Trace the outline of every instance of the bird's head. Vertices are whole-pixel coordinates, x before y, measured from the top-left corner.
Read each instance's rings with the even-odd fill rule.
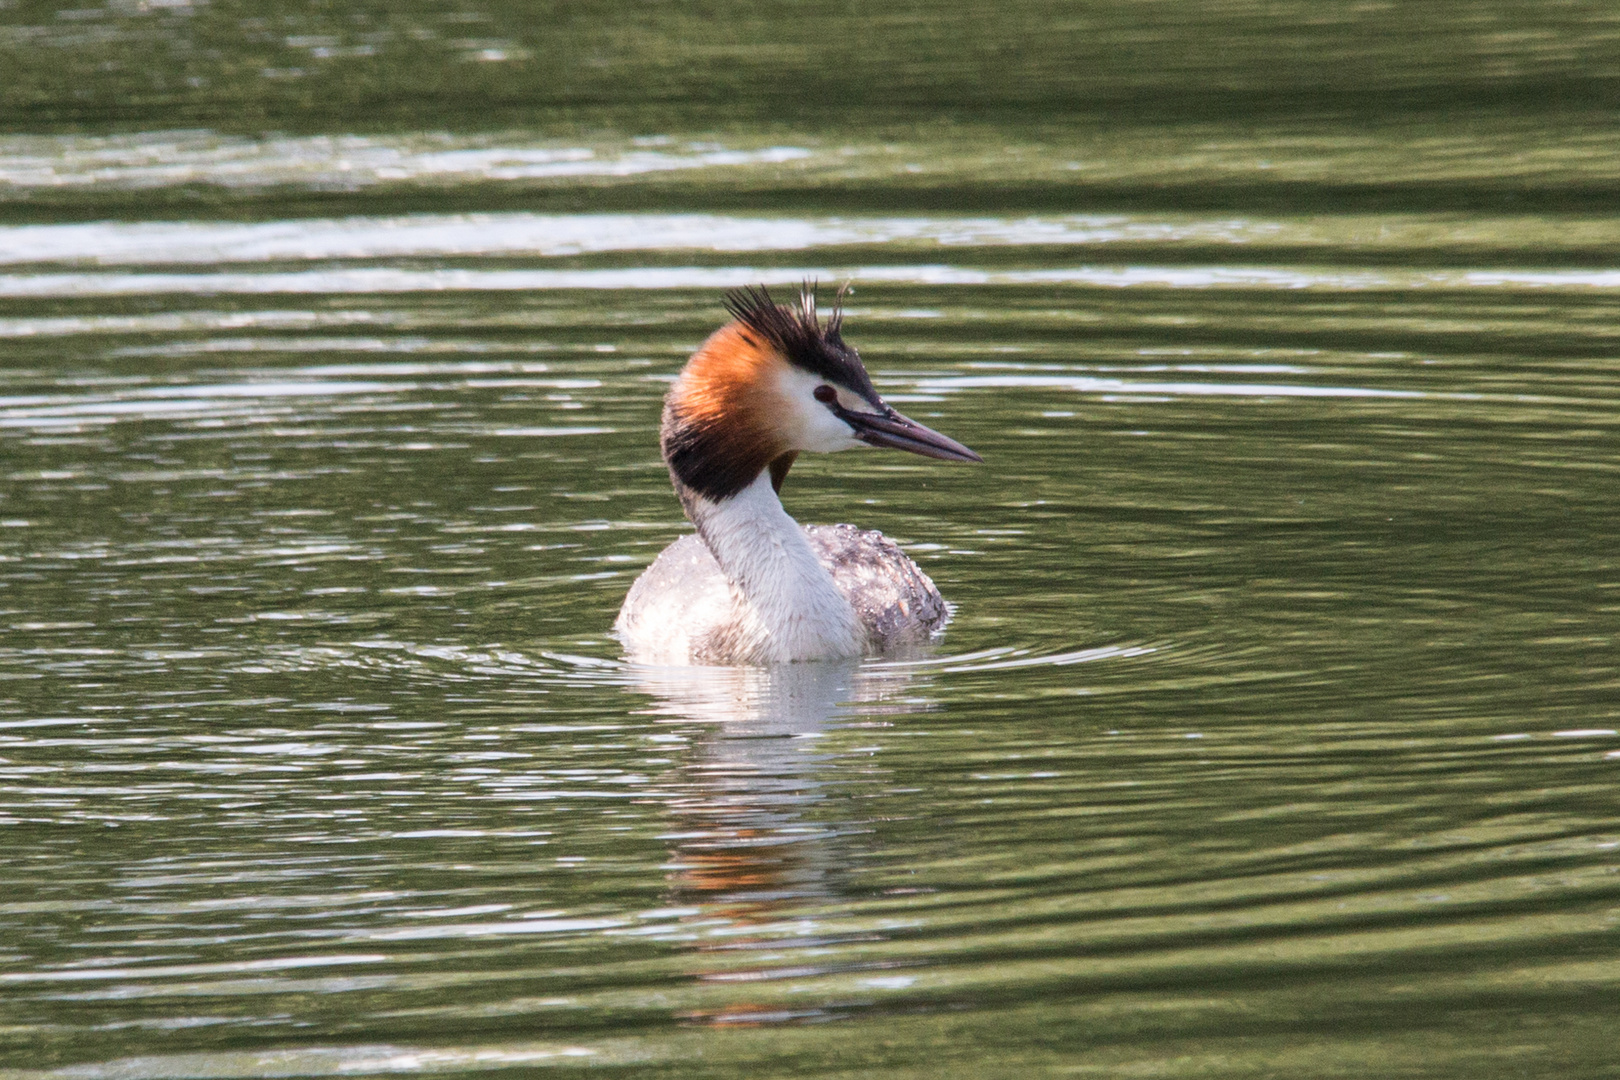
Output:
[[[776,304],[763,286],[730,292],[726,304],[734,319],[711,336],[687,363],[666,397],[661,440],[665,459],[678,483],[710,501],[724,501],[747,487],[768,467],[778,491],[797,453],[838,451],[862,445],[892,447],[939,459],[976,462],[982,459],[967,447],[901,415],[881,400],[856,350],[841,339],[842,313],[836,308],[824,326],[818,319],[813,289],[805,287],[796,310]]]

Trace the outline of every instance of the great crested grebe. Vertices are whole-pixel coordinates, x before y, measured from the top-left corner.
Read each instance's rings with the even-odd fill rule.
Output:
[[[842,315],[837,306],[824,328],[817,318],[813,289],[805,287],[796,310],[777,305],[762,286],[728,293],[726,306],[735,319],[714,333],[690,359],[665,397],[660,444],[676,493],[697,532],[674,541],[632,585],[614,626],[632,661],[656,664],[762,664],[862,656],[924,641],[947,620],[947,607],[933,583],[895,543],[880,533],[845,525],[801,527],[783,508],[777,493],[800,452],[831,452],[866,445],[897,448],[944,460],[982,461],[968,448],[901,415],[882,401],[857,353],[841,336]]]

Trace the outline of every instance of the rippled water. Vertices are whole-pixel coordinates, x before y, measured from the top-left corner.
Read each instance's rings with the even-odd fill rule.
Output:
[[[288,87],[389,85],[425,55],[492,95],[548,55],[498,4],[477,32],[411,8],[385,27],[334,29],[324,8],[285,17],[227,86],[219,5],[160,3],[46,11],[0,7],[0,55],[23,57],[0,161],[0,1080],[505,1074],[584,1068],[625,1076],[1613,1076],[1620,1014],[1620,559],[1613,540],[1620,495],[1620,242],[1613,121],[1546,88],[1609,85],[1601,4],[1532,11],[1493,3],[1404,46],[1420,13],[1343,5],[1287,37],[1293,5],[1188,5],[1185,24],[1101,5],[1050,33],[1124,49],[1056,79],[1046,112],[796,125],[753,65],[795,62],[801,11],[735,76],[766,116],[707,130],[666,101],[627,123],[479,130],[452,91],[383,131],[338,124]],[[846,328],[890,402],[985,455],[973,468],[874,451],[800,460],[783,495],[801,520],[879,527],[907,547],[956,607],[945,636],[922,658],[762,670],[629,667],[608,631],[629,582],[685,525],[656,450],[660,396],[687,355],[722,319],[726,287],[852,281]],[[1222,113],[1268,79],[1261,45],[1304,41],[1368,63],[1372,113]],[[1033,79],[1059,46],[1008,29],[1031,4],[1000,11],[983,32],[886,13],[909,89],[954,87],[1019,39]],[[711,78],[731,39],[659,50],[638,37],[557,62],[605,96],[632,63],[660,57],[608,112],[658,97],[681,56]],[[1198,73],[1222,75],[1221,108],[1158,122],[1056,116],[1057,101],[1085,89],[1191,100]],[[1504,87],[1513,107],[1455,117],[1378,108],[1443,81]],[[295,131],[184,130],[208,95],[185,79],[216,80],[223,103],[249,117],[306,109]],[[106,69],[78,99],[53,81],[180,40],[157,67]],[[128,92],[136,124],[67,122]],[[885,89],[877,51],[850,67],[855,94]],[[1236,49],[1185,66],[1212,26]],[[1007,107],[1032,85],[1015,73],[984,92]],[[1277,86],[1306,78],[1286,48]]]

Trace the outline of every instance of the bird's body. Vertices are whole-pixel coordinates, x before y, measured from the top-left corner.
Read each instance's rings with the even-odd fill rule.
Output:
[[[689,362],[666,399],[661,445],[678,495],[697,532],[673,542],[630,588],[615,627],[633,661],[660,664],[762,664],[861,656],[921,643],[943,625],[949,612],[934,584],[896,544],[881,534],[847,525],[801,527],[785,510],[777,493],[797,453],[840,450],[866,442],[954,460],[979,460],[969,449],[905,418],[881,402],[854,350],[842,343],[837,313],[824,331],[807,292],[797,312],[776,306],[762,289],[733,294],[730,307],[738,319],[715,333]]]
[[[617,627],[638,660],[650,663],[766,663],[884,653],[923,642],[947,620],[947,607],[933,583],[886,535],[848,525],[797,525],[778,504],[781,527],[758,539],[772,588],[750,590],[743,575],[726,576],[704,536],[689,534],[672,543],[634,583],[621,612]]]

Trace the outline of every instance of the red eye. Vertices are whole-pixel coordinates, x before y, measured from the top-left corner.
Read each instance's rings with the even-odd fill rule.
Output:
[[[837,400],[837,392],[833,387],[824,384],[817,387],[813,393],[815,398],[819,401],[825,404],[831,404]]]

